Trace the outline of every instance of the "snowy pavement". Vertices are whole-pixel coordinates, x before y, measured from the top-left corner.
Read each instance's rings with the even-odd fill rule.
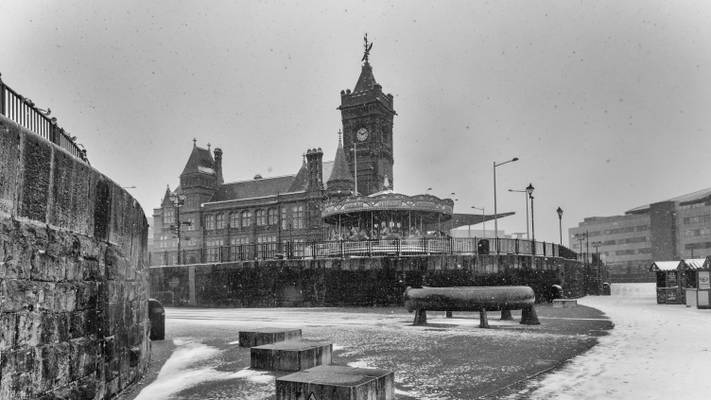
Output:
[[[599,309],[609,316],[615,324],[615,328],[606,336],[601,337],[598,345],[567,363],[564,367],[533,382],[525,389],[506,399],[573,399],[577,400],[596,399],[680,399],[688,400],[711,398],[711,310],[701,310],[680,305],[656,305],[655,287],[653,283],[638,284],[614,284],[612,296],[591,296],[581,299],[578,303]]]

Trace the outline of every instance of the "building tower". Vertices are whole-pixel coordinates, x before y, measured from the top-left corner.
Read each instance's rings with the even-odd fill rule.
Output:
[[[180,195],[184,196],[184,206],[186,210],[198,210],[201,203],[208,202],[212,197],[217,189],[221,179],[221,168],[222,152],[219,148],[215,149],[215,154],[218,159],[217,163],[213,158],[209,148],[209,143],[207,150],[196,145],[196,141],[194,139],[194,145],[190,156],[180,176]]]
[[[354,180],[348,165],[341,141],[340,132],[339,133],[339,140],[332,170],[327,182],[327,195],[332,198],[342,198],[352,195],[354,188]]]
[[[362,69],[360,75],[353,91],[349,89],[341,92],[341,104],[338,108],[341,112],[344,136],[343,140],[345,157],[353,177],[357,180],[358,192],[362,195],[368,195],[385,189],[385,182],[389,183],[389,188],[393,189],[393,119],[396,113],[393,107],[393,94],[384,94],[381,85],[376,82],[369,60],[369,54],[373,44],[368,42],[366,34]],[[353,157],[356,153],[357,161]]]

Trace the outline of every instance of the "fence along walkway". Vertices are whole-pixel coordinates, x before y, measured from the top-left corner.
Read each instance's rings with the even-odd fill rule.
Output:
[[[182,250],[179,258],[176,250],[160,251],[153,251],[151,255],[151,265],[161,265],[192,264],[241,261],[261,259],[335,258],[354,257],[412,256],[434,254],[494,254],[521,255],[577,259],[577,254],[563,246],[544,242],[535,242],[535,252],[532,241],[506,238],[493,239],[465,238],[415,238],[411,239],[377,239],[353,241],[349,240],[331,241],[313,241],[256,243]]]
[[[19,94],[3,82],[0,73],[0,114],[13,121],[19,125],[64,149],[74,156],[88,163],[85,149],[81,149],[68,133],[62,128],[57,125],[56,118],[50,118],[45,114],[48,114],[37,108],[31,100]]]

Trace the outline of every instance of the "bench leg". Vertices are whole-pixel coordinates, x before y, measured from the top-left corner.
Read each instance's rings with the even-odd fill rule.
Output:
[[[507,309],[502,309],[501,312],[501,320],[513,320],[512,313],[511,315],[511,310]]]
[[[489,328],[487,313],[486,309],[482,309],[481,311],[480,309],[480,328]]]
[[[535,309],[536,308],[532,305],[524,308],[522,310],[521,324],[536,325],[540,324]]]
[[[417,309],[416,311],[415,309],[415,315],[413,323],[413,325],[426,325],[427,321],[426,310],[421,309]]]
[[[447,318],[452,318],[452,311],[446,311],[445,316]]]

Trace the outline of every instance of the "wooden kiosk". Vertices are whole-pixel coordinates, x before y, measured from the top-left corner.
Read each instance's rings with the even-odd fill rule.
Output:
[[[650,270],[656,273],[656,282],[657,304],[684,304],[685,298],[685,289],[681,279],[681,275],[678,269],[680,261],[656,261],[651,265]]]

